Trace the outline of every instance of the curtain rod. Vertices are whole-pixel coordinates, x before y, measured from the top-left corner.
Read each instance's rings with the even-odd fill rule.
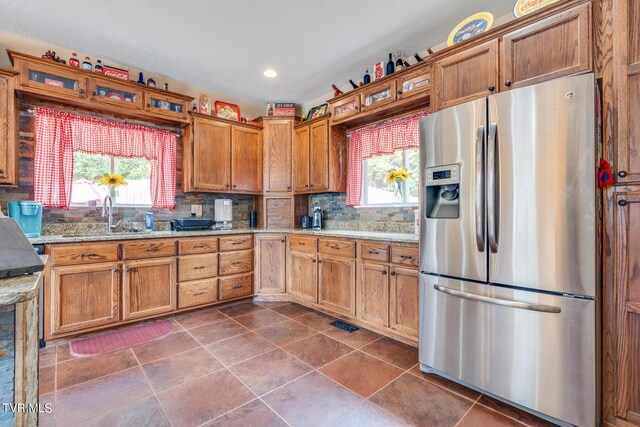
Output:
[[[27,106],[38,106],[78,115],[95,118],[104,119],[104,120],[127,124],[136,125],[155,129],[172,131],[176,133],[178,138],[182,136],[182,129],[175,127],[158,125],[153,123],[135,120],[128,120],[113,116],[96,113],[84,110],[76,110],[64,108],[59,106],[36,101],[30,101],[29,102],[21,101],[20,104]],[[27,108],[27,112],[31,114],[35,114],[36,110],[32,108]]]

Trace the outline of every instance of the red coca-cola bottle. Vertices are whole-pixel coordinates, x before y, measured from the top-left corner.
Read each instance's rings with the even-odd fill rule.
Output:
[[[69,64],[70,66],[79,68],[80,66],[80,62],[77,56],[77,53],[73,51],[72,56],[69,60]]]

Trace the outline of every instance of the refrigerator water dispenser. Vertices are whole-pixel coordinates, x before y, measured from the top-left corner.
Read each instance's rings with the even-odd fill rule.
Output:
[[[425,198],[425,210],[427,218],[459,218],[460,204],[459,189],[460,179],[460,164],[449,165],[426,168],[425,175],[426,179]]]

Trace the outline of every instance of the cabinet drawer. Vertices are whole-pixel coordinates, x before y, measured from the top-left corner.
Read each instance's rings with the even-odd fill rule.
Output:
[[[252,295],[253,276],[251,273],[242,275],[224,278],[219,278],[220,300],[224,300],[238,298]]]
[[[53,265],[67,265],[106,262],[118,261],[118,243],[93,243],[91,244],[74,244],[61,246],[53,245]]]
[[[361,258],[365,260],[377,261],[382,262],[389,262],[389,245],[380,244],[362,243],[361,248]]]
[[[171,256],[175,255],[175,245],[174,240],[158,240],[154,239],[152,240],[144,240],[128,242],[122,244],[123,258],[126,259],[141,259],[161,257]]]
[[[391,262],[395,264],[403,265],[418,268],[419,266],[419,250],[415,247],[411,247],[391,246]]]
[[[214,278],[188,282],[178,284],[178,308],[185,308],[210,303],[217,301],[218,279]]]
[[[342,257],[355,258],[355,241],[350,241],[336,240],[320,239],[318,246],[319,247],[318,252],[322,254],[338,256]]]
[[[233,251],[253,248],[253,237],[250,235],[241,235],[239,236],[228,236],[220,238],[219,243],[220,251]]]
[[[216,277],[218,269],[218,254],[198,254],[200,255],[180,256],[178,263],[178,281],[182,282],[183,281]]]
[[[179,252],[180,255],[209,253],[217,252],[218,248],[218,241],[217,237],[212,237],[208,238],[184,239],[178,240]]]
[[[317,253],[317,245],[318,239],[313,237],[307,237],[292,235],[290,238],[290,247],[291,251],[301,252],[308,253]]]
[[[222,276],[250,272],[253,268],[253,251],[243,251],[239,252],[219,253],[219,275]]]

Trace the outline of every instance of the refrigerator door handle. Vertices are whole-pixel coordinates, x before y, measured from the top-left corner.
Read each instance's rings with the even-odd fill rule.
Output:
[[[485,197],[484,192],[484,150],[485,126],[478,126],[475,144],[475,182],[476,186],[475,191],[475,210],[476,244],[479,252],[485,252],[485,214],[484,201]]]
[[[488,140],[487,173],[487,192],[488,214],[488,232],[489,248],[492,253],[497,253],[498,247],[498,235],[499,205],[498,196],[499,190],[497,187],[497,179],[499,174],[497,156],[497,123],[491,123],[489,127]]]
[[[543,304],[528,303],[526,302],[490,297],[473,293],[453,289],[440,285],[434,284],[433,287],[437,291],[461,298],[483,302],[508,307],[533,311],[558,314],[562,311],[560,307]]]

